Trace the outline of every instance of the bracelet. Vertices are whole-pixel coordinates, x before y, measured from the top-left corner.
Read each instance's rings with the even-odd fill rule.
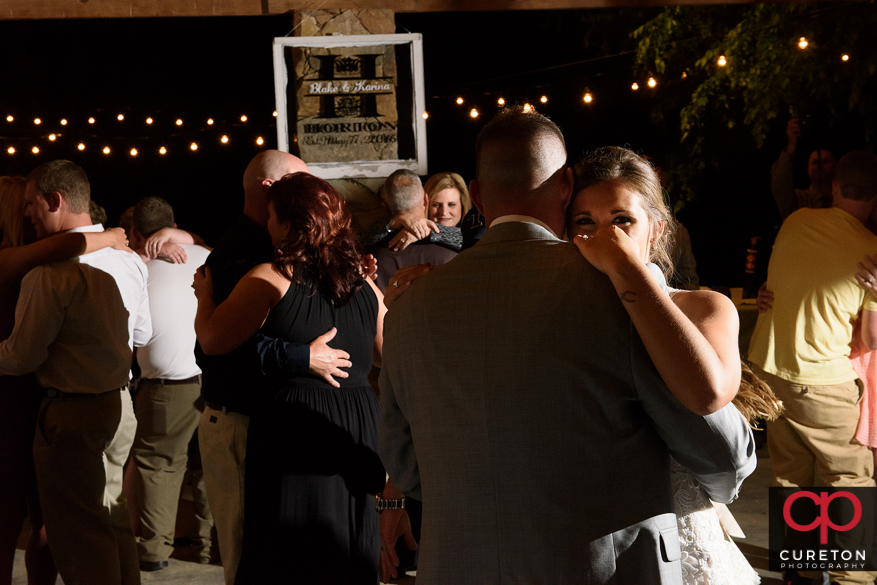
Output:
[[[376,495],[376,511],[379,513],[385,510],[399,510],[405,508],[405,496],[403,495],[401,499],[383,499],[380,493]]]

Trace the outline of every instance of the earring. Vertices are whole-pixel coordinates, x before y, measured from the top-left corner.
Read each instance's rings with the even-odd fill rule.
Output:
[[[284,237],[281,241],[279,246],[277,250],[276,251],[278,256],[282,256],[286,254],[285,250],[288,246],[289,245],[289,241],[287,237]]]

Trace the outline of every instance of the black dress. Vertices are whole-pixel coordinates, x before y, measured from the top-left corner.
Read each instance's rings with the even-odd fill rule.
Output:
[[[293,283],[280,303],[271,311],[261,333],[296,343],[308,343],[335,326],[339,330],[329,346],[349,352],[352,365],[348,378],[338,380],[342,387],[337,389],[315,376],[301,375],[275,380],[269,396],[259,396],[249,424],[247,451],[243,548],[236,584],[243,585],[302,583],[376,585],[380,546],[379,529],[374,494],[382,489],[386,475],[377,454],[378,400],[367,379],[372,360],[379,301],[367,283],[344,306],[336,307],[318,292],[311,296],[307,287]]]

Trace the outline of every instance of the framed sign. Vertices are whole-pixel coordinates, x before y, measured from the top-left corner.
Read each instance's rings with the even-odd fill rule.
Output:
[[[425,123],[424,117],[425,103],[422,61],[422,39],[420,34],[300,37],[274,38],[274,62],[278,141],[279,149],[299,155],[317,176],[325,179],[386,177],[399,168],[406,168],[421,175],[427,174]]]

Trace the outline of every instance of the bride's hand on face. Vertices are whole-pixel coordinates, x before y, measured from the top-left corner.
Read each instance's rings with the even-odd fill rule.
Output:
[[[640,246],[620,228],[615,224],[586,235],[578,235],[573,238],[573,242],[586,260],[596,268],[605,274],[610,274],[623,266],[640,262],[641,253]]]

